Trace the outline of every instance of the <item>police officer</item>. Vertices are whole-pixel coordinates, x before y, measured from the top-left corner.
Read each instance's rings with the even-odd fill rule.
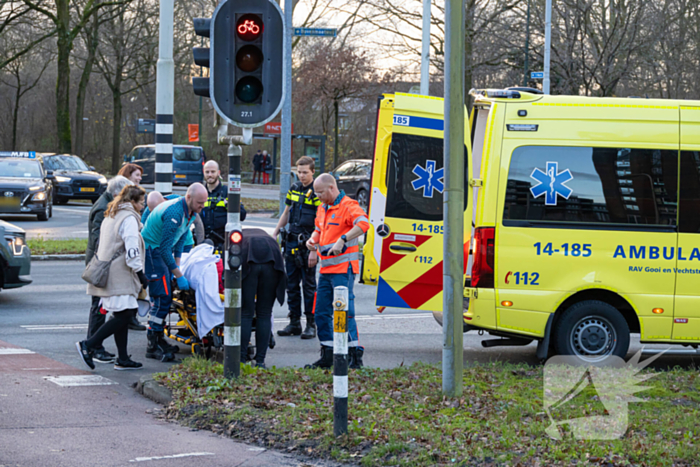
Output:
[[[300,181],[294,184],[287,193],[285,210],[282,214],[273,234],[275,239],[285,225],[290,224],[283,240],[285,255],[285,261],[287,276],[287,286],[290,324],[283,329],[278,331],[279,336],[296,336],[301,335],[301,339],[312,339],[316,337],[316,328],[313,311],[316,288],[316,274],[317,252],[307,250],[306,242],[314,231],[314,224],[317,209],[321,202],[313,191],[315,163],[311,157],[303,156],[297,161],[297,173]],[[306,318],[306,326],[302,334],[301,321],[301,291],[300,282],[303,283],[304,311]]]
[[[210,159],[204,166],[203,170],[208,196],[207,200],[202,211],[202,219],[205,231],[205,238],[212,240],[216,246],[222,246],[225,242],[225,228],[227,221],[227,209],[228,195],[226,187],[221,181],[220,170],[218,163]],[[244,221],[246,217],[246,210],[241,205],[240,216],[240,220]]]
[[[359,345],[357,326],[355,319],[354,296],[353,290],[355,275],[359,273],[359,238],[369,229],[369,222],[365,212],[356,201],[346,196],[344,192],[338,189],[335,178],[329,174],[323,174],[314,182],[314,189],[323,204],[318,210],[313,234],[307,242],[308,250],[317,250],[321,265],[316,308],[316,317],[318,325],[318,335],[321,346],[321,358],[305,368],[330,368],[333,364],[333,296],[335,287],[343,286],[348,288],[348,311],[347,315],[349,367],[355,369],[363,367],[364,347]]]

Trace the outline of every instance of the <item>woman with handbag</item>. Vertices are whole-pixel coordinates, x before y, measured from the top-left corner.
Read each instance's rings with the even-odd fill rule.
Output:
[[[94,349],[99,348],[106,338],[113,334],[118,351],[118,356],[113,367],[117,370],[129,370],[142,368],[142,364],[131,360],[127,353],[128,327],[138,309],[137,299],[142,289],[146,287],[148,282],[144,273],[145,255],[144,243],[140,233],[141,226],[140,213],[144,208],[145,190],[137,186],[126,186],[108,206],[101,228],[98,250],[84,272],[83,277],[88,283],[88,295],[101,297],[101,306],[108,312],[112,312],[115,318],[105,322],[89,339],[76,343],[76,347],[82,359],[87,366],[94,370],[93,353]]]

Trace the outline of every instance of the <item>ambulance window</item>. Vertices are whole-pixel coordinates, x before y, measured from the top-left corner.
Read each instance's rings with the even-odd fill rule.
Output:
[[[621,148],[524,146],[517,148],[512,155],[507,186],[504,213],[504,225],[509,225],[508,221],[531,221],[533,225],[545,227],[547,223],[605,223],[607,228],[615,228],[614,223],[623,229],[633,225],[676,227],[678,192],[678,152],[670,150]]]
[[[700,233],[700,151],[681,151],[680,186],[679,215],[679,231],[685,233]]]
[[[443,167],[443,139],[394,133],[389,152],[387,190],[386,217],[400,218],[430,221],[443,221],[443,190],[444,178],[434,176],[430,174],[438,174]],[[465,189],[465,198],[469,192]],[[465,147],[465,161],[467,155]]]

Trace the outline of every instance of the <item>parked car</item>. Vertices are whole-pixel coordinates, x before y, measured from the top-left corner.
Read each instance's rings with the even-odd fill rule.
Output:
[[[89,200],[94,203],[106,190],[107,178],[101,174],[95,171],[94,167],[88,165],[77,155],[44,153],[40,155],[43,162],[44,170],[53,171],[54,193],[53,204],[65,204],[71,200]]]
[[[369,159],[357,159],[344,162],[330,173],[337,179],[338,188],[345,191],[346,195],[357,200],[361,207],[366,211],[368,210],[369,194],[371,178],[371,171],[372,161]]]
[[[173,185],[190,185],[197,182],[203,182],[203,166],[206,161],[206,156],[203,148],[197,146],[183,145],[173,145]],[[141,183],[155,183],[155,166],[156,162],[155,145],[141,145],[133,148],[130,154],[126,156],[125,163],[129,162],[137,164],[144,169]]]
[[[10,223],[0,220],[0,238],[5,240],[0,242],[0,289],[6,289],[22,287],[31,283],[32,279],[30,274],[31,262],[31,256],[29,248],[26,244],[25,231],[22,229]]]
[[[0,214],[31,214],[36,215],[38,221],[47,221],[52,215],[53,180],[54,180],[52,171],[45,171],[38,155],[34,152],[0,152]]]

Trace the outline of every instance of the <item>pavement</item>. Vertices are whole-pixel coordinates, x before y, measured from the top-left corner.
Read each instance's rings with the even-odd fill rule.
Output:
[[[311,461],[235,442],[207,432],[192,431],[152,416],[158,405],[142,397],[132,388],[142,377],[167,370],[171,364],[144,358],[146,346],[146,332],[129,331],[129,354],[145,366],[139,371],[115,371],[111,365],[97,363],[95,371],[89,371],[75,349],[75,342],[84,339],[90,301],[80,275],[84,267],[81,261],[55,261],[32,263],[33,283],[26,287],[0,292],[0,466],[122,465],[140,463],[178,465],[245,466],[331,465],[320,461]],[[443,339],[441,328],[429,312],[388,308],[379,315],[374,305],[376,288],[356,283],[356,312],[361,344],[366,348],[364,362],[369,367],[393,368],[419,361],[439,365],[442,359]],[[463,354],[465,366],[492,361],[538,365],[535,343],[520,347],[483,348],[480,341],[494,338],[471,332],[464,334]],[[276,336],[277,346],[268,352],[267,366],[300,367],[318,358],[319,341]],[[662,356],[651,366],[660,370],[677,366],[689,368],[697,366],[697,356]],[[278,330],[287,324],[287,307],[276,304],[274,310],[274,329]],[[640,349],[639,336],[633,336],[629,356]],[[115,343],[110,339],[104,342],[108,350],[116,352]],[[189,354],[189,349],[181,347],[180,358]]]

